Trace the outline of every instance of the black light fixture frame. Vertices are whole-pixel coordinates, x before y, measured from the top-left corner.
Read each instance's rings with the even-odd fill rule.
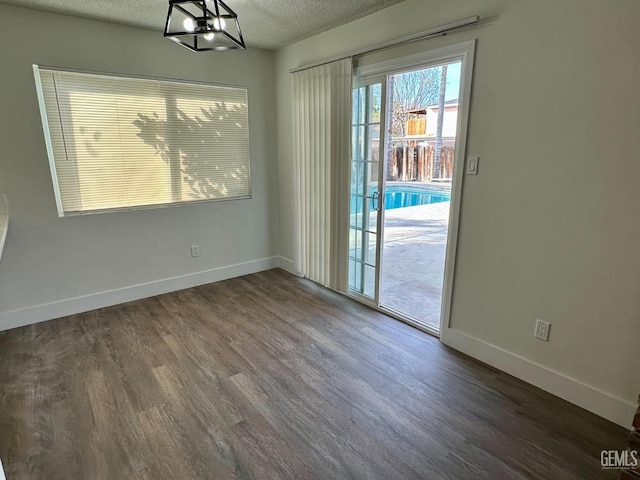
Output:
[[[164,32],[164,36],[192,51],[222,51],[246,49],[245,44],[236,13],[221,0],[169,0],[169,8]],[[172,14],[174,9],[193,20],[196,31],[184,31],[170,32]],[[232,44],[228,45],[209,46],[198,37],[204,34],[221,34]],[[215,19],[220,19],[226,22],[230,21],[234,23],[238,33],[237,39],[223,28],[215,28]],[[198,9],[202,11],[202,16],[196,16],[183,7],[182,4],[189,4],[196,5]],[[193,45],[184,41],[181,37],[190,37],[193,36]],[[213,5],[213,11],[207,6],[207,2]],[[221,14],[221,6],[226,13]],[[220,27],[220,20],[217,25]]]

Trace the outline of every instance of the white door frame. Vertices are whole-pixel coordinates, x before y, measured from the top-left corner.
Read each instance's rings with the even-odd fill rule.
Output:
[[[455,158],[453,176],[445,261],[440,321],[440,339],[444,342],[450,323],[453,289],[461,204],[462,187],[466,162],[466,146],[476,40],[468,41],[454,44],[410,55],[399,57],[369,65],[364,65],[355,69],[354,76],[364,82],[379,79],[381,75],[386,76],[445,63],[457,60],[461,61],[461,86],[457,124],[457,135],[454,153]]]

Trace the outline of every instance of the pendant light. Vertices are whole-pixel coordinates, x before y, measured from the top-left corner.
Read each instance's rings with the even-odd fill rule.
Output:
[[[164,32],[164,36],[193,51],[222,51],[246,48],[242,35],[236,13],[221,0],[169,0],[169,8]]]

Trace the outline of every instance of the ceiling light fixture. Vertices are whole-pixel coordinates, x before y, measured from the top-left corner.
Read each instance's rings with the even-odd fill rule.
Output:
[[[221,51],[246,48],[237,18],[237,14],[221,0],[169,0],[169,8],[164,32],[164,36],[193,51]]]

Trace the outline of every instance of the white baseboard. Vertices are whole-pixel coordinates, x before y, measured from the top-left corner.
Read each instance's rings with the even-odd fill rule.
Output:
[[[626,428],[630,427],[637,405],[632,402],[617,397],[562,373],[548,368],[489,343],[456,330],[449,328],[442,338],[443,343],[453,348],[496,368],[591,412]]]
[[[301,276],[301,274],[300,273],[295,271],[294,264],[293,260],[280,256],[278,258],[279,264],[279,268],[280,268],[292,274],[297,276]]]
[[[92,294],[5,312],[0,312],[0,331],[5,330],[106,307],[206,284],[270,269],[278,267],[279,263],[279,257],[269,257],[260,259],[189,274],[154,281],[122,288]]]

